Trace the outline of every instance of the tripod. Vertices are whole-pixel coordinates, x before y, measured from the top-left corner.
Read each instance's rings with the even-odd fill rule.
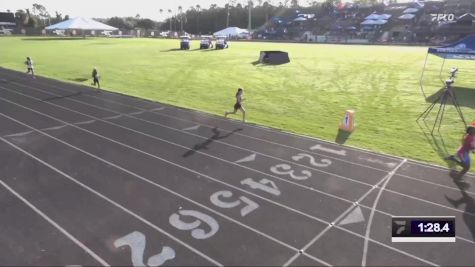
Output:
[[[453,78],[456,76],[452,74],[449,80],[445,81],[446,87],[439,93],[437,97],[429,107],[418,117],[416,121],[422,118],[424,121],[437,104],[440,103],[439,109],[431,132],[432,134],[438,124],[438,132],[440,129],[444,115],[448,99],[450,98],[466,128],[467,124],[457,100],[456,96],[453,90],[451,85],[455,82]]]

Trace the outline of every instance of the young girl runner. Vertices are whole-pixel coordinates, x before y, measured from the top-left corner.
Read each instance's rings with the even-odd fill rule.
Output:
[[[236,102],[234,106],[234,111],[232,112],[225,112],[225,117],[226,117],[230,114],[236,114],[237,110],[239,110],[241,111],[243,116],[242,119],[243,122],[246,122],[245,115],[246,115],[244,107],[243,108],[242,103],[244,100],[243,93],[243,89],[241,88],[239,88],[236,94]]]
[[[463,138],[462,145],[457,152],[456,155],[452,155],[446,158],[450,160],[454,161],[464,168],[457,174],[457,178],[461,178],[469,171],[471,164],[471,158],[470,153],[475,151],[475,121],[471,126],[467,127],[466,133]]]
[[[25,58],[27,59],[25,63],[27,66],[27,72],[25,73],[29,74],[31,71],[31,73],[33,77],[34,78],[35,78],[33,66],[33,62],[31,58],[29,57]]]

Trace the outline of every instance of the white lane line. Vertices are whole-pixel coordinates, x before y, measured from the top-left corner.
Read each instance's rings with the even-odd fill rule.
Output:
[[[364,199],[376,189],[381,184],[385,182],[389,175],[388,174],[369,190],[364,194],[346,210],[331,223],[327,227],[300,250],[304,252],[319,240],[327,232],[334,227],[338,229],[346,232],[352,234],[352,231],[338,225],[338,222],[354,209],[354,206],[358,206],[360,202]],[[430,265],[434,266],[438,266],[438,265],[429,261],[412,254],[375,240],[368,237],[368,240],[394,251],[412,258]],[[282,267],[286,267],[293,263],[298,257],[300,253],[297,253],[286,262]],[[365,239],[366,237],[357,233],[353,234]],[[401,166],[405,162],[401,161]]]
[[[168,192],[173,195],[177,196],[213,213],[244,228],[256,233],[276,243],[286,247],[292,250],[297,251],[295,247],[279,240],[252,227],[244,224],[234,219],[207,206],[197,202],[168,188],[154,182],[140,175],[135,173],[84,150],[68,143],[28,125],[0,112],[0,116],[2,116],[18,123],[52,139],[87,155],[106,164],[118,169],[130,175]],[[228,186],[248,194],[253,195],[270,203],[286,208],[285,206],[255,194],[246,191],[235,186],[220,182],[220,183]],[[324,221],[315,217],[294,210],[295,212],[314,219],[318,221]],[[43,163],[62,174],[67,175],[45,162],[35,157]],[[76,128],[100,137],[100,135],[78,127]],[[204,177],[208,177],[214,181],[220,181],[205,175],[192,171]],[[23,152],[34,157],[34,156],[19,148]],[[112,142],[117,143],[116,141],[110,140]],[[73,177],[69,177],[75,181]],[[175,165],[180,166],[180,165],[172,163]],[[83,184],[79,182],[77,183],[83,185]],[[2,138],[1,140],[7,141]],[[44,116],[50,116],[45,114]],[[108,138],[104,137],[102,138],[106,139]],[[287,208],[292,210],[291,208]]]
[[[61,125],[59,126],[52,127],[41,129],[44,131],[53,131],[61,129],[69,125]]]
[[[76,125],[85,125],[94,123],[96,120],[91,120],[82,122],[74,123]]]
[[[86,97],[94,98],[104,102],[108,102],[123,106],[125,107],[138,109],[146,112],[147,111],[163,110],[166,108],[161,107],[149,110],[146,110],[139,107],[127,104],[122,103],[117,101],[106,99],[101,98],[93,95],[83,95]],[[398,159],[402,160],[404,158],[389,155],[389,156],[382,153],[376,153],[365,149],[349,146],[345,146],[348,147],[353,148],[355,152],[361,151],[365,151],[373,155],[378,155],[387,156],[388,159]],[[447,171],[447,169],[442,168],[439,166],[433,165],[426,163],[419,162],[415,160],[411,160],[410,163],[433,168],[439,170]],[[99,106],[90,104],[86,102],[81,101],[74,99],[67,99],[73,101],[94,107],[103,110],[118,113],[118,112],[107,108],[103,108]],[[186,122],[196,122],[161,113],[151,112],[154,114],[167,117]],[[29,88],[47,93],[51,95],[58,95],[41,89],[18,83],[15,83],[20,86]],[[317,138],[289,133],[285,133],[295,137],[300,137],[315,141],[320,139]],[[387,170],[372,167],[364,165],[359,166],[382,171],[386,172]],[[52,85],[51,86],[56,88],[67,92],[71,92],[70,90]],[[406,177],[423,182],[428,182],[426,181],[415,177],[405,176]],[[149,123],[154,124],[154,122],[134,117],[130,117]],[[321,142],[335,146],[336,144],[323,140]],[[243,134],[239,133],[235,133],[235,134],[250,138],[253,137]],[[201,122],[201,125],[210,128],[214,127]],[[475,178],[473,174],[469,173],[465,175],[471,178]],[[163,127],[167,127],[167,126],[160,124],[155,124]],[[345,179],[347,177],[337,176],[337,177]],[[174,128],[168,127],[169,129],[180,130]],[[323,173],[330,174],[322,171],[317,170]],[[459,189],[451,187],[452,189],[457,190]],[[334,158],[337,160],[341,160],[342,159]],[[319,155],[321,154],[314,153],[313,154]],[[189,134],[193,133],[183,132]],[[438,185],[443,186],[445,185],[435,184]],[[277,132],[275,129],[272,131]],[[174,109],[178,109],[175,106]],[[258,128],[263,126],[257,126]],[[295,149],[299,149],[294,147],[293,147]]]
[[[196,125],[194,126],[182,129],[182,131],[191,131],[198,130],[200,127],[200,125]]]
[[[19,147],[5,139],[0,137],[0,140],[33,159],[61,175],[85,189],[90,192],[109,203],[144,223],[178,243],[182,245],[198,255],[218,266],[223,266],[222,264],[214,260],[210,257],[177,238],[167,232],[154,224],[109,198],[90,187],[86,185],[65,173],[39,158],[25,150]],[[33,129],[37,132],[53,139],[55,138],[30,126],[24,125]],[[0,113],[3,117],[10,118],[6,115]]]
[[[405,252],[393,247],[383,243],[379,241],[370,239],[370,241],[394,251],[398,252],[405,255],[416,259],[421,259],[409,253]],[[365,237],[355,232],[349,230],[342,227],[336,226],[339,229],[348,233],[359,237],[363,238]],[[48,104],[54,105],[59,107],[65,109],[81,114],[83,114],[82,113],[65,108],[48,102]],[[329,222],[327,222],[318,218],[312,216],[310,217],[315,219],[315,220],[327,223]],[[251,195],[255,195],[254,194],[241,189],[237,188],[237,190],[242,191]],[[254,196],[261,198],[267,201],[271,201],[261,197],[257,195]],[[89,132],[89,131],[86,130],[78,127],[78,129]],[[30,87],[31,88],[37,90],[43,91],[43,90]],[[303,215],[307,216],[311,216],[304,213]],[[125,128],[125,127],[118,125],[117,126]],[[92,134],[97,135],[97,134],[91,132]],[[86,115],[86,116],[91,117],[93,116]],[[281,205],[278,203],[276,203],[276,205]],[[30,96],[26,96],[31,98],[33,98]],[[39,112],[35,111],[33,111],[37,113]],[[50,116],[45,114],[44,114],[46,116]],[[135,131],[135,130],[130,129],[130,130]],[[350,208],[348,211],[352,208],[350,206]],[[6,89],[10,91],[12,90]],[[19,104],[14,103],[17,105]],[[406,196],[409,197],[410,199],[410,196]],[[30,86],[25,86],[28,87]],[[108,121],[103,121],[106,122]],[[393,192],[396,193],[398,192]]]
[[[221,181],[204,174],[195,171],[174,163],[129,146],[87,130],[73,125],[73,127],[110,141],[119,144],[150,156],[166,162],[172,165],[183,168],[191,172],[202,176],[208,179],[227,186],[246,194],[252,195],[267,202],[302,215],[320,222],[328,224],[329,222],[314,216],[305,213],[295,209],[253,193],[227,183]],[[117,168],[138,178],[164,189],[173,194],[181,195],[173,191],[154,183],[151,181],[123,168],[87,152],[71,145],[63,141],[53,137],[45,133],[42,133],[60,142],[72,147],[97,159],[109,164]],[[414,258],[418,259],[418,257],[375,240],[370,240],[389,249]],[[8,100],[6,101],[18,106],[22,107],[31,111],[64,123],[63,121],[48,115],[26,107]],[[229,219],[244,227],[259,233],[259,231],[226,216]],[[364,238],[363,236],[357,233],[341,227],[338,228],[351,234],[357,236]],[[203,205],[204,209],[208,209],[212,212],[221,216],[225,216],[225,215],[218,212]],[[269,239],[274,240],[279,243],[283,243],[279,240],[277,240],[270,236],[268,236]],[[284,243],[283,245],[290,246],[291,249],[298,251],[297,249]],[[14,119],[9,118],[23,125],[24,124]],[[48,102],[48,104],[55,105],[55,104]],[[33,127],[27,126],[29,128]],[[5,99],[0,97],[1,99]]]
[[[76,238],[52,219],[35,206],[9,186],[4,181],[0,179],[0,184],[35,212],[49,223],[78,246],[91,256],[98,262],[103,266],[108,266],[106,267],[112,266],[99,256],[93,251]]]
[[[156,108],[148,110],[148,111],[153,111],[151,112],[157,111],[161,111],[165,110],[165,107],[160,107]],[[109,101],[116,102],[118,105],[119,103],[126,106],[137,108],[140,109],[143,109],[141,108],[130,105],[126,105],[120,102],[115,101],[111,100]],[[147,111],[147,110],[143,110],[146,111]]]
[[[269,131],[273,133],[281,134],[298,138],[307,141],[320,142],[331,146],[337,147],[341,146],[332,142],[314,137],[282,131],[278,129],[271,128],[259,125],[245,124],[249,127]],[[117,101],[106,99],[92,95],[83,95],[86,97],[94,98],[106,102],[108,102],[127,107],[151,112],[155,114],[187,122],[196,122],[194,121],[188,120],[162,113],[156,113],[153,111],[158,111],[165,110],[165,107],[161,107],[148,110],[135,106]],[[357,153],[361,152],[384,157],[391,160],[402,160],[404,158],[383,153],[378,153],[362,148],[347,145],[344,147],[352,149],[352,151]],[[436,165],[416,160],[410,160],[408,163],[439,170],[447,171],[447,169]],[[208,114],[204,112],[194,110],[192,114],[196,113],[202,115],[202,117],[220,120],[223,121],[236,123],[242,126],[241,122],[221,118],[215,115]],[[45,84],[38,81],[34,81],[38,84],[51,87],[68,92],[72,92],[71,90],[50,84]],[[17,85],[43,91],[43,90],[35,88],[15,82]],[[465,177],[475,178],[475,173],[467,173]],[[187,112],[179,108],[169,105],[167,105],[173,109],[185,112]],[[121,94],[114,94],[124,98],[129,97]],[[214,127],[203,123],[200,123],[203,126]],[[4,74],[11,77],[17,77],[10,74]],[[235,134],[252,137],[244,134],[237,133]],[[142,102],[147,102],[143,100],[137,99]],[[84,102],[80,101],[82,104],[88,104]],[[58,82],[55,79],[51,81]],[[161,103],[160,103],[162,105],[166,105]],[[411,178],[418,179],[413,177]],[[75,86],[77,85],[71,84]],[[298,148],[292,147],[296,149]]]
[[[142,111],[141,111],[130,113],[127,114],[133,116],[142,114],[146,111],[144,110]]]
[[[275,176],[271,174],[264,172],[229,161],[201,151],[197,151],[197,153],[240,167],[260,174],[265,175],[295,186],[316,192],[327,196],[333,198],[341,200],[352,204],[352,201],[346,199],[311,187],[306,186],[290,180]],[[190,148],[153,136],[115,123],[105,120],[70,109],[53,103],[47,102],[46,104],[52,105],[60,108],[66,110],[88,117],[93,118],[99,121],[137,133],[151,138],[157,140],[179,147],[186,149]],[[351,181],[362,184],[368,186],[373,186],[367,183],[337,175],[310,167],[305,165],[300,164],[289,161],[285,161],[285,162],[306,168],[313,169],[317,171],[337,177],[343,179]],[[32,99],[37,99],[35,98],[18,92],[12,91],[14,93],[19,94]],[[31,110],[44,116],[47,116],[56,120],[61,121],[53,117],[30,109]],[[7,101],[24,108],[29,109],[23,106],[10,101],[6,100]],[[150,154],[141,150],[136,150],[141,153],[145,153],[150,156]],[[104,136],[92,133],[102,138],[105,138]],[[78,129],[89,132],[89,131],[79,127]],[[3,88],[1,85],[0,88],[11,91],[11,90]],[[197,135],[201,139],[206,139],[198,135]],[[154,124],[156,123],[150,122],[148,124]],[[181,131],[171,128],[169,128],[177,131]],[[118,141],[111,139],[107,138],[109,140]],[[119,142],[122,146],[124,144]],[[168,128],[170,127],[164,126],[162,126]],[[154,154],[153,157],[157,157]],[[138,120],[142,119],[136,118]],[[258,154],[257,152],[254,154]],[[179,168],[183,168],[182,166]],[[278,158],[275,159],[279,160]]]
[[[382,169],[357,163],[339,158],[317,153],[311,151],[290,146],[251,136],[239,133],[234,133],[237,135],[256,140],[268,143],[275,145],[297,150],[303,152],[305,152],[320,156],[327,157],[338,161],[345,162],[351,165],[361,166],[362,167],[386,172],[387,170]],[[154,109],[148,111],[160,116],[164,116],[179,120],[188,122],[197,123],[196,122],[179,118],[177,117],[155,112],[153,111],[160,110],[164,110],[165,108],[162,107]],[[78,100],[74,99],[66,99],[68,100],[88,105],[103,110],[111,111],[120,114],[119,116],[127,116],[127,114],[122,114],[116,111],[101,107]],[[16,84],[20,86],[33,89],[33,90],[42,91],[49,94],[58,96],[57,94],[46,91],[41,89],[18,83],[14,82]],[[211,129],[215,127],[203,123],[198,123],[200,125]],[[87,97],[91,97],[103,100],[104,101],[106,100],[90,95],[84,95]],[[128,105],[123,105],[130,107],[140,109],[140,108],[134,106]],[[117,116],[112,116],[104,119],[111,119]],[[119,102],[108,100],[108,102],[113,102],[119,104]],[[232,131],[223,131],[224,132],[229,133]],[[129,116],[133,118],[137,117]],[[64,90],[66,89],[58,88]]]
[[[89,115],[49,102],[46,103],[81,115],[99,120],[140,134],[178,146],[183,147],[181,145],[137,131],[105,120]],[[384,190],[401,196],[442,207],[448,209],[458,212],[475,216],[475,213],[468,212],[423,199],[388,189]],[[309,189],[328,196],[352,203],[353,202],[335,195],[304,186],[292,181],[290,181],[264,173],[263,174],[300,187]],[[373,186],[371,184],[331,173],[310,167],[306,165],[297,164],[293,162],[282,160],[291,164],[307,168],[324,173],[343,179],[355,182],[369,186]],[[18,104],[5,99],[6,101],[30,110],[63,123],[68,123],[40,112],[30,109]],[[127,145],[94,133],[93,134],[136,150],[141,153],[150,154]],[[17,94],[23,95],[26,97],[34,99],[39,99],[5,88],[1,86],[0,87]],[[259,173],[263,173],[252,169],[242,165],[237,165]],[[205,153],[197,152],[213,158],[218,158],[216,157]],[[247,149],[228,144],[227,145],[245,150]],[[84,128],[77,127],[76,128],[92,133]],[[250,150],[249,151],[260,155],[260,153]],[[149,122],[151,124],[161,125],[157,123]],[[204,140],[206,138],[196,135]],[[178,165],[181,169],[186,167]],[[173,128],[166,126],[162,126],[168,128],[173,129]],[[266,157],[274,158],[271,155]],[[42,92],[44,90],[38,89]],[[152,157],[156,157],[154,154]],[[135,119],[142,120],[137,118]]]
[[[109,121],[103,120],[99,118],[95,117],[64,107],[58,105],[50,102],[45,103],[51,105],[88,117],[96,119],[110,124],[159,140],[166,142],[170,144],[182,147],[181,145],[159,138],[119,125]],[[242,165],[237,165],[239,166],[256,172],[261,173],[279,180],[304,188],[335,198],[351,203],[353,202],[335,195],[304,186],[298,183],[284,179],[255,170]],[[475,217],[475,213],[468,212],[451,207],[440,204],[402,193],[388,189],[384,190],[401,196],[431,204],[455,211],[465,214],[474,215]],[[355,182],[369,186],[374,186],[365,182],[364,182],[341,176],[304,165],[294,163],[289,161],[283,160],[288,163],[307,168],[324,173],[343,179]],[[17,94],[23,95],[28,98],[37,99],[37,98],[32,97],[0,86],[0,88],[10,91]],[[60,120],[40,112],[39,114],[52,118],[60,122]],[[199,151],[197,152],[208,156],[214,158],[219,158]],[[228,144],[227,145],[245,150],[247,149],[242,148]],[[158,125],[162,125],[157,123],[149,122],[151,124]],[[89,132],[91,132],[84,129],[78,127],[76,128]],[[166,126],[162,127],[173,129],[173,128]],[[196,136],[203,139],[206,139],[198,135]],[[248,150],[251,152],[255,152],[257,154],[261,154],[254,151]],[[16,103],[6,100],[7,101],[17,105]],[[142,153],[147,153],[143,151],[137,150]],[[105,138],[100,135],[97,136]],[[157,156],[151,155],[155,158]],[[107,138],[108,140],[112,140],[112,139]],[[272,156],[266,156],[272,158]],[[24,108],[26,107],[19,105]],[[38,89],[40,91],[44,90]],[[67,123],[62,121],[61,121],[63,123]],[[278,160],[280,158],[275,158]],[[135,119],[142,120],[137,118]],[[37,111],[33,111],[37,113]],[[92,133],[96,135],[96,133]],[[112,141],[118,142],[114,140]],[[123,144],[119,142],[119,144]],[[264,154],[261,155],[265,156]]]
[[[372,207],[368,222],[366,229],[363,252],[362,263],[362,267],[366,267],[367,256],[368,250],[368,243],[371,231],[371,228],[374,216],[375,210],[379,202],[379,200],[384,190],[391,179],[400,167],[408,161],[405,158],[394,170],[390,172],[386,178],[385,177],[386,180],[383,185],[379,188],[379,191]]]
[[[8,138],[9,137],[22,137],[26,135],[28,135],[34,132],[35,131],[27,131],[25,132],[24,132],[12,134],[6,135],[2,137],[4,137]]]
[[[318,150],[330,153],[341,156],[345,156],[347,155],[346,150],[340,149],[342,150],[330,149],[332,148],[327,148],[319,144],[316,145],[310,148],[310,150]]]

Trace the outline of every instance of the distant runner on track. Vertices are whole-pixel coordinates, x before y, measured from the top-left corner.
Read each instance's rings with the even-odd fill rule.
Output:
[[[234,106],[234,111],[230,112],[225,112],[225,117],[226,117],[231,114],[236,114],[238,109],[239,110],[242,112],[242,121],[245,122],[246,122],[246,113],[244,107],[243,108],[242,103],[244,100],[243,93],[243,89],[241,88],[239,88],[236,94],[236,102]]]
[[[29,57],[27,57],[25,63],[26,66],[27,64],[27,72],[26,72],[27,74],[31,73],[33,78],[35,78],[33,63],[33,60]]]
[[[93,83],[92,85],[96,86],[97,83],[97,88],[100,89],[99,77],[100,77],[96,67],[94,67],[92,73]]]

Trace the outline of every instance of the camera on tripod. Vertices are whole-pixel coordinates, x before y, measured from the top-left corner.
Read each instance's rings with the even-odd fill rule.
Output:
[[[453,79],[449,79],[445,81],[445,85],[448,87],[452,85],[455,81]]]
[[[451,67],[450,74],[451,76],[450,77],[451,79],[456,78],[456,73],[458,72],[458,68],[457,67],[453,67],[452,69]]]

